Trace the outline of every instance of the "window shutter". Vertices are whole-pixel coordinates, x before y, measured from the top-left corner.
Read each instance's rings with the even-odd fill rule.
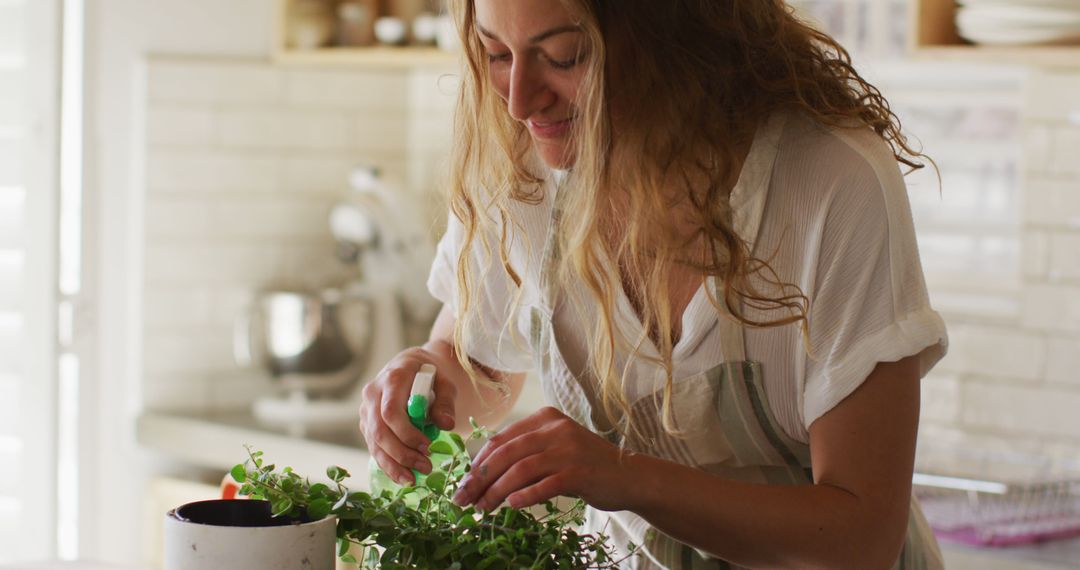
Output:
[[[0,0],[0,564],[47,558],[55,556],[55,330],[56,270],[55,210],[57,191],[57,139],[59,87],[59,16],[57,0]]]

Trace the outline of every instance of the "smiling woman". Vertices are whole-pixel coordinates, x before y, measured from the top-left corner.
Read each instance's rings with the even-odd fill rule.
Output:
[[[921,377],[945,354],[946,332],[926,293],[900,164],[922,168],[881,93],[857,74],[842,46],[797,19],[782,0],[451,0],[467,63],[457,110],[448,225],[427,285],[444,306],[428,343],[399,354],[366,389],[360,424],[376,462],[389,474],[407,481],[410,468],[428,469],[425,438],[403,418],[408,384],[423,363],[436,365],[434,418],[441,428],[463,427],[469,414],[493,425],[512,404],[527,370],[536,369],[551,407],[503,429],[481,450],[454,500],[488,511],[503,503],[522,508],[561,494],[582,497],[590,506],[586,528],[612,536],[615,546],[642,545],[630,568],[941,568],[940,552],[910,492]]]
[[[574,154],[570,134],[576,110],[577,91],[585,72],[585,66],[581,64],[588,55],[584,48],[585,36],[580,26],[571,22],[566,11],[551,11],[547,3],[531,1],[513,5],[484,1],[477,5],[476,28],[487,56],[490,81],[496,92],[505,103],[509,115],[526,126],[533,139],[536,150],[547,165],[557,168],[567,167]]]

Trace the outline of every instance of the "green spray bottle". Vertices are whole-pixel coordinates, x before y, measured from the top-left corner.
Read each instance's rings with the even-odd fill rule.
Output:
[[[424,363],[414,378],[406,411],[411,423],[425,435],[432,443],[432,452],[429,458],[433,467],[432,474],[440,471],[444,462],[452,458],[453,449],[460,449],[460,438],[452,436],[452,432],[443,432],[434,423],[429,421],[427,417],[428,412],[435,399],[433,387],[436,370],[434,365]],[[381,494],[384,489],[394,493],[402,487],[381,470],[372,457],[369,461],[369,473],[371,490],[376,495]],[[413,473],[416,486],[425,486],[428,476],[414,469]]]

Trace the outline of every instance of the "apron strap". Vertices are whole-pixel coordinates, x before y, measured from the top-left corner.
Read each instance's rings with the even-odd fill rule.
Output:
[[[721,352],[724,362],[742,362],[746,360],[745,343],[745,329],[742,323],[733,316],[724,301],[722,287],[716,285],[716,295],[722,312],[719,318]]]

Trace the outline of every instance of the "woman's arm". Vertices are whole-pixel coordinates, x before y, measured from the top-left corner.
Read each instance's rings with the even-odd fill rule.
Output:
[[[774,486],[737,483],[720,479],[702,471],[640,455],[629,460],[640,490],[628,506],[663,532],[734,563],[749,567],[820,568],[889,568],[895,563],[906,537],[919,407],[918,357],[910,357],[894,363],[880,363],[860,388],[809,427],[814,486]]]
[[[428,341],[422,348],[445,358],[453,370],[448,372],[448,377],[458,379],[454,409],[455,421],[454,430],[466,434],[470,429],[468,419],[473,416],[479,424],[494,428],[503,421],[519,397],[526,373],[506,373],[493,370],[473,361],[473,365],[488,378],[505,384],[508,391],[505,395],[494,389],[483,387],[475,390],[457,359],[453,346],[453,334],[455,319],[449,307],[444,304],[434,324]],[[436,410],[442,411],[436,394]]]
[[[429,342],[423,346],[409,348],[396,355],[363,390],[363,398],[359,411],[359,425],[369,452],[383,470],[400,484],[413,484],[412,468],[428,474],[433,466],[428,458],[430,441],[409,420],[406,410],[413,379],[423,365],[432,363],[436,368],[434,387],[435,400],[428,416],[440,429],[469,432],[469,416],[475,416],[479,422],[492,426],[503,419],[520,393],[523,374],[497,374],[489,371],[492,379],[506,383],[507,392],[485,387],[474,389],[467,374],[454,355],[452,346],[453,315],[444,305],[434,326]]]
[[[749,484],[723,479],[701,470],[639,454],[620,454],[618,448],[552,408],[546,408],[495,435],[473,461],[473,467],[453,499],[459,504],[474,503],[482,510],[492,510],[505,500],[515,507],[525,507],[561,495],[581,497],[596,509],[634,511],[666,534],[730,562],[752,568],[889,568],[894,564],[906,536],[919,404],[918,357],[910,357],[896,363],[879,363],[860,388],[810,426],[810,443],[815,481],[813,485],[787,486]]]

